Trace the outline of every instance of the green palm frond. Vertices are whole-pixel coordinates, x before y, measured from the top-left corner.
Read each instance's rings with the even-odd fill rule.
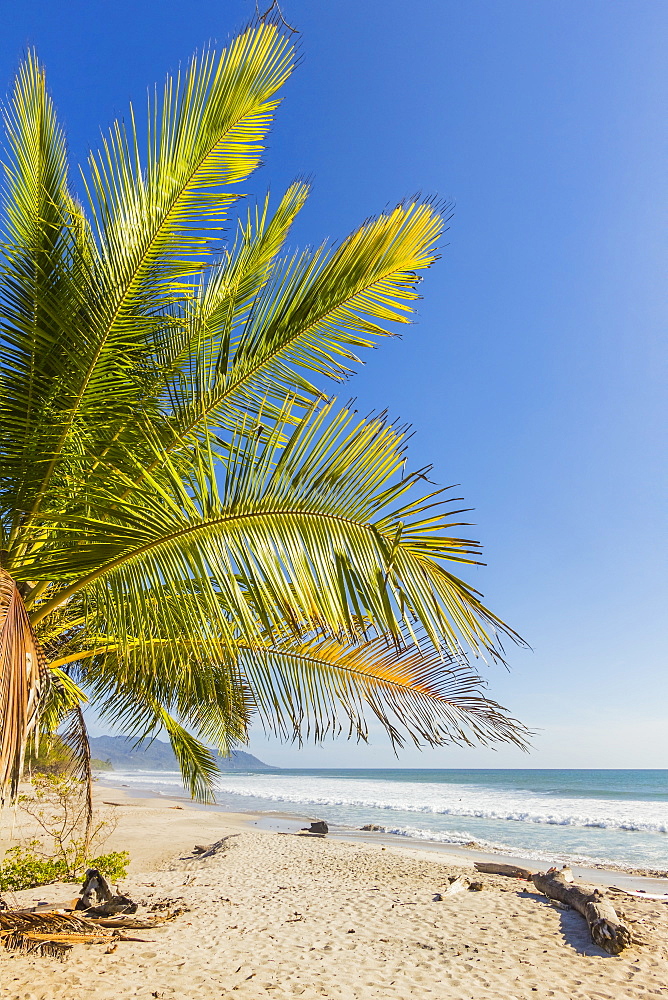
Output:
[[[186,274],[197,273],[208,260],[211,243],[219,241],[228,206],[239,196],[220,191],[222,187],[245,180],[258,164],[276,103],[275,95],[291,73],[294,63],[294,46],[272,25],[260,25],[241,34],[219,55],[210,50],[193,58],[184,73],[167,77],[162,95],[149,98],[146,160],[140,154],[140,142],[132,108],[129,123],[117,122],[112,128],[101,152],[90,157],[91,182],[89,192],[99,242],[110,269],[118,279],[117,302],[112,318],[116,321],[134,294],[146,284],[157,280],[168,288]]]
[[[169,609],[169,597],[164,591],[145,596],[154,608],[146,630],[137,638],[125,634],[121,642],[112,642],[109,626],[92,607],[84,632],[60,647],[61,657],[51,660],[51,672],[61,677],[64,668],[67,685],[80,692],[82,684],[101,718],[118,727],[138,743],[159,733],[165,726],[164,713],[188,731],[199,744],[204,761],[209,761],[208,746],[213,745],[225,755],[246,739],[251,708],[235,662],[219,649],[213,657],[210,644],[204,643],[189,630],[192,615],[202,611],[198,604],[188,609],[186,594]],[[191,762],[190,780],[197,783],[196,797],[209,796],[210,782],[207,771],[197,772],[195,755]],[[167,730],[178,740],[180,729],[173,727]],[[62,612],[60,608],[52,617],[58,618]],[[46,629],[48,619],[39,628]],[[136,600],[136,591],[130,598]]]
[[[77,462],[93,429],[107,428],[110,436],[132,413],[144,391],[143,366],[170,305],[191,299],[197,287],[182,283],[185,275],[199,272],[210,256],[212,241],[220,241],[224,212],[236,196],[225,194],[220,188],[245,178],[257,163],[263,139],[276,106],[274,95],[290,73],[294,60],[293,46],[271,25],[262,25],[239,36],[219,57],[211,51],[193,59],[184,76],[166,80],[163,98],[150,103],[146,161],[142,161],[132,112],[129,127],[117,122],[101,154],[91,157],[91,180],[88,189],[97,260],[92,290],[90,279],[84,283],[85,303],[78,302],[74,343],[66,345],[59,333],[72,318],[69,304],[60,300],[52,307],[60,328],[56,343],[63,358],[62,370],[53,386],[48,438],[38,442],[43,454],[34,512],[41,508],[59,467]],[[70,235],[81,230],[79,214],[67,231]],[[155,417],[156,407],[149,404],[149,413]]]
[[[193,799],[205,803],[215,802],[213,790],[214,781],[219,772],[215,756],[210,749],[163,709],[159,714],[159,721],[169,736],[170,744],[179,764],[183,780]]]
[[[66,377],[79,338],[81,313],[89,292],[95,246],[91,243],[89,227],[69,192],[65,138],[46,87],[44,71],[32,51],[19,71],[11,97],[4,109],[6,148],[4,157],[2,247],[0,251],[0,304],[2,310],[0,348],[0,418],[3,430],[0,446],[0,504],[13,506],[9,531],[17,533],[16,515],[35,502],[37,486],[49,463],[49,453],[57,438],[58,386]]]
[[[305,406],[310,400],[324,396],[312,377],[325,376],[339,382],[351,374],[359,360],[358,350],[375,346],[375,338],[392,334],[387,323],[409,323],[413,304],[417,298],[418,271],[428,268],[436,258],[434,245],[443,227],[443,218],[429,202],[409,202],[362,225],[333,253],[323,249],[286,260],[254,300],[252,311],[242,326],[221,328],[220,347],[211,363],[204,366],[206,376],[195,406],[190,393],[172,395],[174,436],[164,444],[168,450],[189,445],[195,436],[202,435],[209,427],[232,426],[240,413],[260,415],[265,421],[275,416],[270,403],[281,405],[286,398],[299,398]],[[208,321],[214,331],[222,318],[213,314]]]
[[[249,209],[234,243],[211,267],[201,281],[196,295],[177,311],[177,318],[155,329],[152,353],[144,359],[145,381],[150,397],[164,400],[166,413],[141,420],[136,408],[109,436],[107,427],[88,448],[92,459],[91,471],[104,479],[108,468],[136,468],[143,462],[152,472],[160,465],[162,452],[167,449],[171,453],[187,444],[197,446],[212,423],[218,397],[217,387],[227,368],[234,332],[246,320],[252,304],[269,279],[294,220],[306,201],[309,186],[298,181],[288,188],[274,212],[270,215],[268,195],[261,208]],[[280,409],[264,404],[263,419],[275,420],[280,416]]]
[[[494,631],[515,634],[483,606],[473,589],[441,564],[474,564],[479,561],[479,543],[451,534],[461,510],[438,510],[439,500],[431,494],[397,507],[397,502],[422,481],[424,470],[403,476],[405,441],[402,431],[380,418],[359,421],[349,409],[334,410],[332,403],[311,414],[291,430],[279,423],[266,441],[241,433],[230,453],[223,480],[219,485],[214,460],[195,468],[185,484],[173,470],[169,492],[165,487],[166,469],[151,495],[146,488],[118,503],[117,496],[103,491],[88,494],[91,515],[58,519],[64,543],[45,547],[16,571],[19,578],[63,580],[65,589],[33,611],[33,621],[40,622],[65,599],[86,591],[114,622],[113,631],[121,634],[140,635],[157,613],[145,595],[157,587],[170,598],[165,607],[178,607],[179,595],[196,595],[199,606],[187,626],[215,649],[222,638],[233,651],[236,629],[250,636],[281,627],[283,621],[310,621],[333,633],[355,634],[354,616],[367,618],[378,633],[399,635],[402,625],[418,620],[435,646],[500,654]],[[141,596],[131,605],[131,594]]]
[[[216,692],[207,691],[207,700],[202,700],[202,691],[196,692],[186,690],[191,673],[184,683],[184,672],[174,668],[182,667],[177,650],[170,649],[166,658],[173,671],[171,687],[162,703],[159,698],[165,693],[163,685],[154,683],[146,670],[124,682],[112,670],[117,661],[98,662],[85,677],[98,709],[100,718],[123,731],[138,746],[166,731],[191,796],[201,802],[213,802],[213,785],[217,772],[216,755],[209,749],[212,743],[225,754],[246,738],[247,715],[243,712],[235,716],[226,695],[216,700]]]
[[[285,738],[322,740],[324,736],[346,732],[366,741],[368,734],[366,715],[369,709],[386,730],[394,746],[402,747],[407,736],[417,745],[435,746],[512,743],[526,749],[530,733],[485,693],[486,683],[464,658],[434,649],[430,643],[399,645],[388,636],[378,636],[369,640],[345,644],[333,637],[314,637],[299,644],[290,639],[269,648],[251,647],[242,650],[241,663],[244,678],[266,730]]]

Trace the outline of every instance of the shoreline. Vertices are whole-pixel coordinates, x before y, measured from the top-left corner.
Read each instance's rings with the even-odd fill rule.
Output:
[[[411,856],[432,856],[449,859],[454,863],[473,866],[476,861],[510,864],[536,871],[543,870],[553,865],[562,866],[562,859],[538,859],[521,854],[490,850],[482,847],[453,844],[381,832],[362,831],[356,828],[330,824],[329,839],[358,844],[380,845],[397,853],[407,853]],[[144,790],[100,780],[96,789],[112,788],[130,799],[171,803],[186,808],[233,817],[235,822],[241,818],[246,827],[267,832],[294,833],[318,817],[305,812],[301,814],[282,812],[278,810],[255,811],[242,809],[231,811],[217,804],[205,805],[195,803],[186,795],[151,793]],[[575,876],[595,884],[652,892],[668,893],[668,872],[632,866],[593,863],[586,865],[569,862]]]

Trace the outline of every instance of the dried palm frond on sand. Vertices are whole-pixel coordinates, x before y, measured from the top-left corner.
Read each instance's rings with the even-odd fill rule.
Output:
[[[90,920],[68,914],[53,911],[42,913],[14,910],[0,911],[0,938],[4,947],[10,950],[19,950],[57,957],[64,959],[74,943],[98,944],[108,943],[121,936],[117,930],[98,925]]]
[[[161,914],[139,915],[122,915],[92,918],[71,914],[56,910],[38,912],[27,910],[3,910],[0,914],[0,941],[7,950],[19,950],[58,957],[64,960],[74,944],[108,944],[114,947],[118,941],[143,939],[129,937],[122,932],[132,929],[148,930],[175,918],[188,909],[181,907]]]

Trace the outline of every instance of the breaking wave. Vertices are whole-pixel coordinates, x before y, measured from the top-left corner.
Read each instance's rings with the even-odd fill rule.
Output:
[[[592,774],[589,796],[585,792],[586,778],[580,775],[578,794],[565,794],[555,777],[544,771],[533,780],[534,788],[511,787],[512,772],[486,773],[482,780],[436,780],[427,771],[415,772],[413,781],[394,771],[382,776],[368,772],[336,774],[276,771],[269,773],[240,772],[220,775],[215,786],[219,808],[252,813],[278,812],[307,818],[317,816],[336,826],[358,830],[369,822],[382,828],[385,834],[444,844],[475,846],[479,849],[522,857],[569,861],[582,864],[589,862],[668,868],[668,803],[665,796],[666,781],[662,772],[654,781],[653,798],[642,798],[641,778],[630,772],[618,780],[609,777],[607,798],[601,776]],[[99,775],[103,784],[123,785],[138,792],[172,796],[184,794],[181,778],[177,772],[121,771]],[[623,784],[624,798],[618,797]]]
[[[330,806],[364,808],[389,812],[396,811],[542,825],[610,829],[668,834],[668,815],[666,806],[663,802],[572,798],[559,798],[533,792],[509,790],[472,785],[445,786],[440,784],[298,776],[258,775],[223,776],[216,785],[221,792],[243,796],[308,806]]]

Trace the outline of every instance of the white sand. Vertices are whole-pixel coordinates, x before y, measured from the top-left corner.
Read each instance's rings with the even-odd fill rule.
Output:
[[[191,910],[173,922],[148,932],[130,932],[146,941],[120,943],[113,954],[105,954],[103,946],[76,945],[66,962],[0,951],[0,996],[5,1000],[120,1000],[159,997],[187,1000],[282,998],[424,998],[430,1000],[513,1000],[554,997],[563,1000],[629,1000],[668,995],[668,904],[628,898],[622,906],[635,932],[649,943],[635,945],[619,957],[610,957],[591,943],[584,920],[575,912],[557,911],[542,897],[513,880],[483,875],[484,892],[463,892],[435,903],[431,896],[446,886],[448,874],[474,874],[461,860],[363,844],[280,835],[248,828],[247,817],[175,807],[165,800],[132,800],[106,788],[102,797],[125,803],[117,809],[120,824],[105,850],[128,848],[133,856],[132,870],[120,888],[147,903],[168,899]],[[40,900],[63,901],[77,894],[69,885],[20,892],[8,902],[26,906]],[[196,843],[208,843],[236,831],[229,849],[208,860],[184,860]]]

